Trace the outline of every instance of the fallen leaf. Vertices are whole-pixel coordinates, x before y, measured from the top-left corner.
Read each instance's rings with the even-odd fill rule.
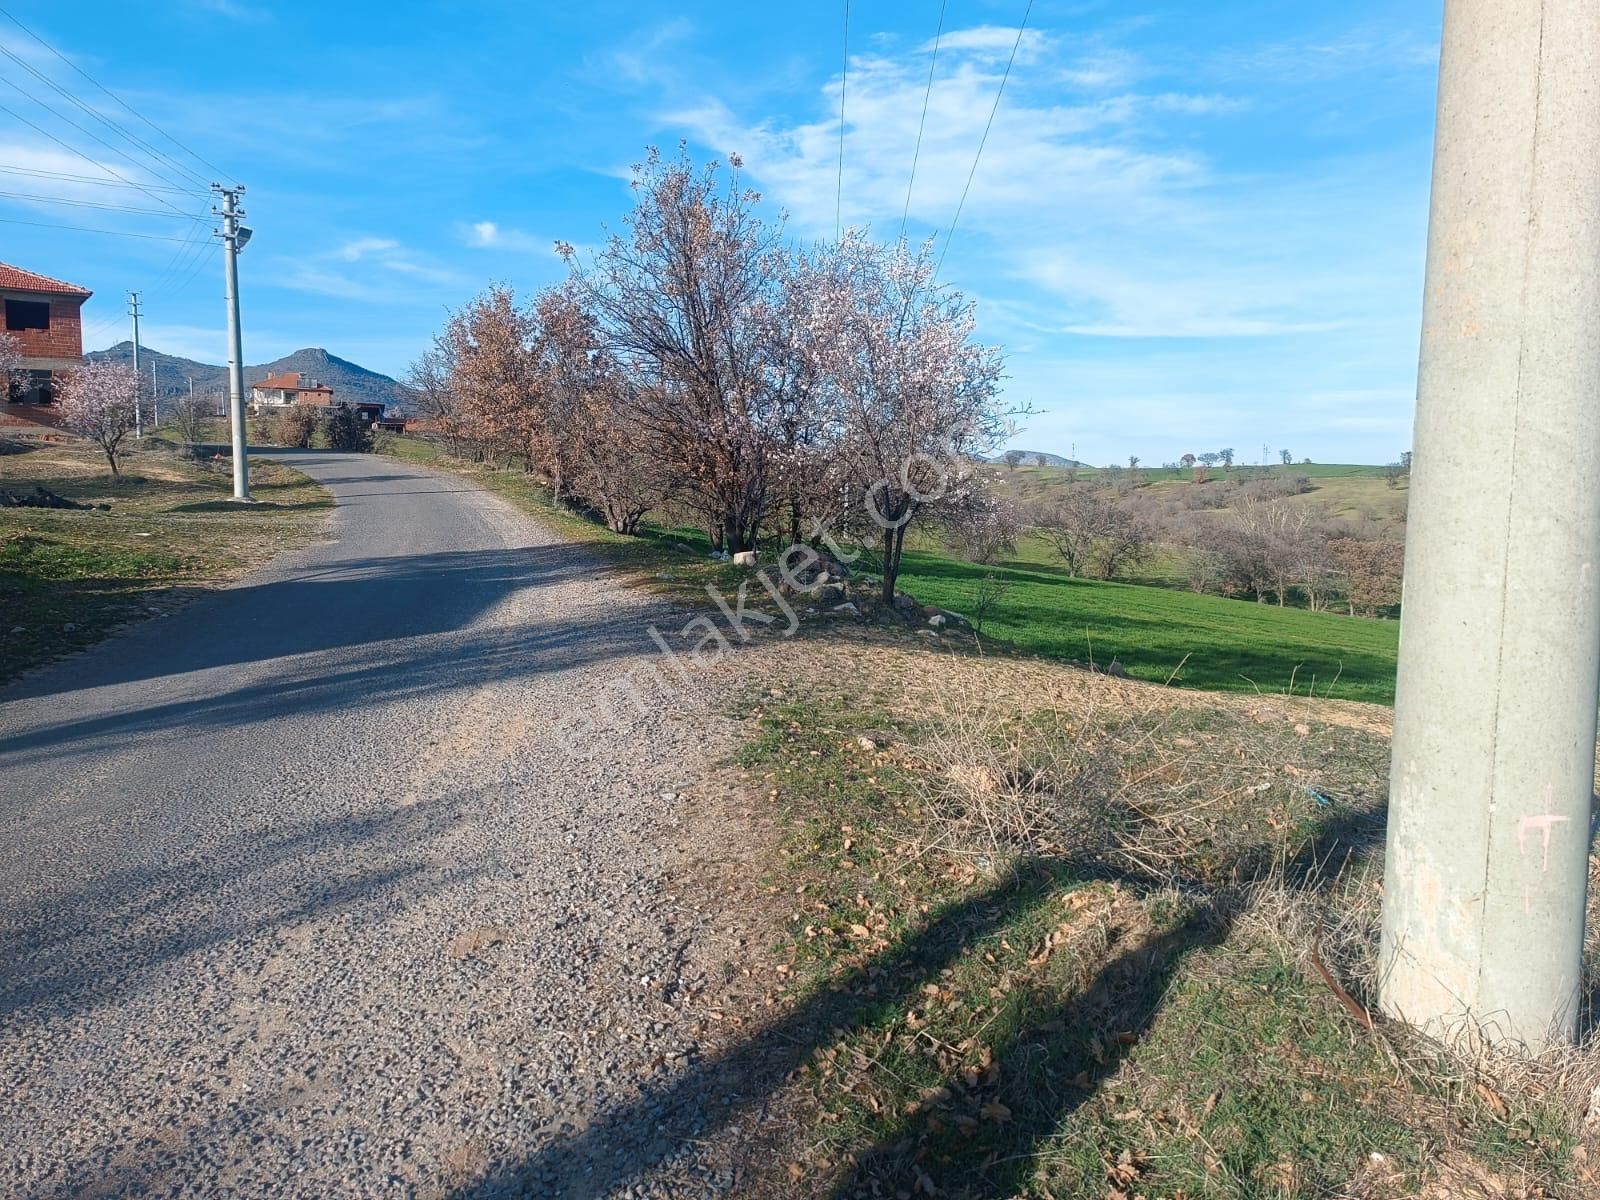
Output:
[[[1012,1113],[1009,1107],[998,1101],[991,1101],[983,1106],[980,1110],[980,1116],[984,1119],[999,1124],[1003,1124],[1011,1119]]]
[[[1500,1095],[1483,1083],[1475,1083],[1475,1090],[1484,1103],[1500,1120],[1506,1120],[1509,1116],[1509,1109],[1505,1101]]]

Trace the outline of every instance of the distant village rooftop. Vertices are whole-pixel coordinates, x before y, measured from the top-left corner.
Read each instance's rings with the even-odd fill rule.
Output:
[[[333,402],[333,389],[314,380],[302,383],[304,376],[299,372],[285,372],[264,378],[251,385],[251,400],[257,406],[278,407],[296,404],[314,405],[321,407],[331,406]]]

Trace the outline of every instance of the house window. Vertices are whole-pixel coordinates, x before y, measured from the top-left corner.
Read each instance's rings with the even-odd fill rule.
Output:
[[[29,370],[20,372],[13,377],[7,390],[7,397],[11,403],[52,404],[54,400],[53,376],[50,371]]]
[[[9,299],[5,300],[5,326],[8,331],[48,330],[50,326],[50,307],[48,302],[14,300]]]

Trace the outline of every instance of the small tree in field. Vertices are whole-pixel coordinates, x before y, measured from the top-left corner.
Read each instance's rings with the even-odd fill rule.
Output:
[[[188,394],[181,394],[171,405],[170,421],[180,441],[191,444],[200,442],[204,433],[206,418],[208,414],[206,401],[202,398]]]
[[[131,368],[109,362],[94,362],[75,369],[66,379],[61,392],[61,423],[64,428],[93,442],[102,449],[113,477],[121,475],[118,457],[121,444],[135,428],[140,381]]]
[[[1364,541],[1348,537],[1334,539],[1328,543],[1328,548],[1343,580],[1350,615],[1362,614],[1375,617],[1379,610],[1399,604],[1401,600],[1404,559],[1404,544],[1389,540]]]
[[[1004,458],[1005,464],[1009,469],[1014,470],[1021,464],[1025,456],[1024,452],[1017,450],[1010,450],[1005,453]]]

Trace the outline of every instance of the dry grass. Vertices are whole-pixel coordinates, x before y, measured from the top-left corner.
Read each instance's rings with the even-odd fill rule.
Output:
[[[764,730],[745,761],[766,769],[770,795],[791,830],[774,892],[801,893],[784,951],[798,978],[863,999],[804,1081],[814,1121],[796,1154],[803,1194],[1020,1196],[1531,1197],[1596,1195],[1591,1097],[1600,1075],[1594,1044],[1531,1061],[1449,1052],[1368,1013],[1372,1005],[1388,761],[1387,710],[1282,697],[1204,696],[1038,663],[957,656],[866,637],[854,644],[770,645],[736,658],[741,674],[764,685],[756,708]]]

